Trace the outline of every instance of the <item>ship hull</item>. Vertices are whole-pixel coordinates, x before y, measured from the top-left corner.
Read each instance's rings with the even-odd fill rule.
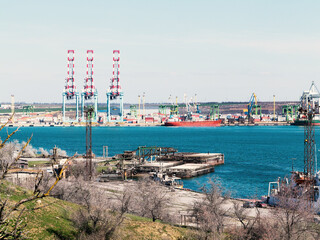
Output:
[[[298,120],[294,121],[291,125],[302,126],[307,125],[307,121],[305,120]],[[313,120],[312,123],[312,125],[316,126],[320,126],[320,120]]]
[[[203,121],[183,121],[171,122],[167,122],[163,125],[166,126],[183,127],[219,127],[221,124],[221,120],[207,120]]]

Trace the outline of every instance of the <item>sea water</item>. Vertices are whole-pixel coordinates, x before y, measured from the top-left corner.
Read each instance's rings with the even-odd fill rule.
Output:
[[[268,183],[290,174],[293,164],[294,170],[303,171],[304,143],[304,128],[296,126],[228,126],[224,127],[193,128],[173,127],[92,127],[92,137],[93,151],[98,157],[103,155],[103,146],[108,146],[109,157],[127,150],[135,150],[139,146],[175,147],[180,152],[221,153],[225,154],[225,164],[214,168],[216,172],[183,181],[185,188],[196,190],[211,178],[219,179],[226,190],[230,191],[233,197],[259,197],[267,194]],[[68,155],[79,154],[84,154],[86,147],[86,127],[23,127],[12,137],[20,142],[25,141],[33,134],[31,145],[35,148],[43,148],[48,151],[56,146],[66,151]],[[4,128],[0,134],[2,140],[8,132],[12,132],[15,128]],[[320,128],[316,126],[316,142],[319,142],[318,132]]]

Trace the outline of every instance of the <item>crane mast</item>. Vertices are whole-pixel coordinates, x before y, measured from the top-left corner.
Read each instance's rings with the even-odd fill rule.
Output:
[[[123,96],[122,87],[121,89],[119,74],[120,76],[120,50],[113,50],[113,70],[110,87],[108,88],[107,93],[107,121],[109,122],[114,121],[111,117],[111,107],[110,105],[112,100],[116,100],[119,96],[120,104],[118,116],[119,114],[121,123],[123,120]],[[115,120],[115,121],[119,121],[117,120]]]
[[[66,81],[65,90],[67,99],[72,99],[75,97],[76,93],[76,88],[74,80],[74,50],[68,50],[68,63],[67,68],[68,66],[68,72],[67,70],[68,78],[67,76]]]
[[[73,50],[68,50],[67,54],[67,62],[68,60],[67,67],[67,75],[68,75],[65,81],[65,86],[64,90],[62,94],[63,98],[62,102],[63,102],[62,110],[63,114],[63,122],[66,122],[66,116],[65,118],[66,108],[66,100],[70,100],[75,99],[76,101],[76,119],[72,119],[68,120],[73,122],[73,121],[77,122],[79,117],[79,111],[78,113],[79,105],[78,107],[79,101],[79,94],[76,90],[74,75],[74,67],[75,51]]]
[[[120,96],[122,92],[121,88],[119,74],[120,76],[120,62],[119,64],[120,58],[120,51],[118,50],[114,50],[113,53],[113,76],[111,80],[111,84],[110,88],[111,94],[111,100],[115,99],[119,96]]]
[[[85,121],[84,111],[85,103],[86,100],[91,100],[93,97],[94,103],[94,107],[93,105],[94,111],[94,115],[92,121],[96,122],[97,120],[97,108],[98,94],[94,84],[93,77],[93,64],[94,54],[93,50],[87,50],[87,66],[86,77],[84,80],[84,87],[83,91],[81,95],[81,111],[82,121]]]

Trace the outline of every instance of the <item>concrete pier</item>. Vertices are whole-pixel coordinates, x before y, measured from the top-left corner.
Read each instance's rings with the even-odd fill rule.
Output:
[[[175,153],[172,155],[168,155],[159,157],[157,161],[153,162],[145,162],[139,166],[135,166],[138,173],[158,172],[162,172],[170,176],[174,175],[181,178],[190,178],[206,174],[214,171],[214,167],[218,165],[224,164],[224,154],[220,153]]]
[[[184,164],[168,168],[168,174],[171,174],[181,178],[190,178],[206,174],[212,172],[214,172],[214,165],[208,164],[198,164],[186,163],[188,164]]]

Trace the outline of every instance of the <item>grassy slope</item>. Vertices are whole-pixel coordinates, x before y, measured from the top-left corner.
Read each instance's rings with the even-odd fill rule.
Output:
[[[76,230],[73,226],[70,217],[80,206],[72,203],[49,197],[30,203],[26,204],[28,211],[25,211],[24,220],[27,224],[26,231],[28,239],[75,239],[76,234]],[[122,239],[151,239],[180,239],[184,236],[188,235],[188,229],[177,227],[171,225],[158,222],[153,223],[151,219],[139,217],[134,215],[127,215],[126,219],[114,238],[115,240]],[[13,203],[30,196],[30,192],[6,182],[2,182],[0,185],[0,195],[1,199],[9,198],[10,202]],[[45,206],[37,210],[30,210],[31,208]]]
[[[160,239],[183,239],[183,237],[188,235],[191,231],[187,229],[166,224],[159,222],[152,222],[152,220],[148,218],[139,217],[134,215],[128,215],[127,218],[119,232],[115,238],[116,239],[132,240],[149,239],[147,240],[155,239],[153,240]]]
[[[50,161],[46,161],[42,160],[40,161],[28,161],[28,166],[31,167],[38,167],[51,166],[50,163]]]

